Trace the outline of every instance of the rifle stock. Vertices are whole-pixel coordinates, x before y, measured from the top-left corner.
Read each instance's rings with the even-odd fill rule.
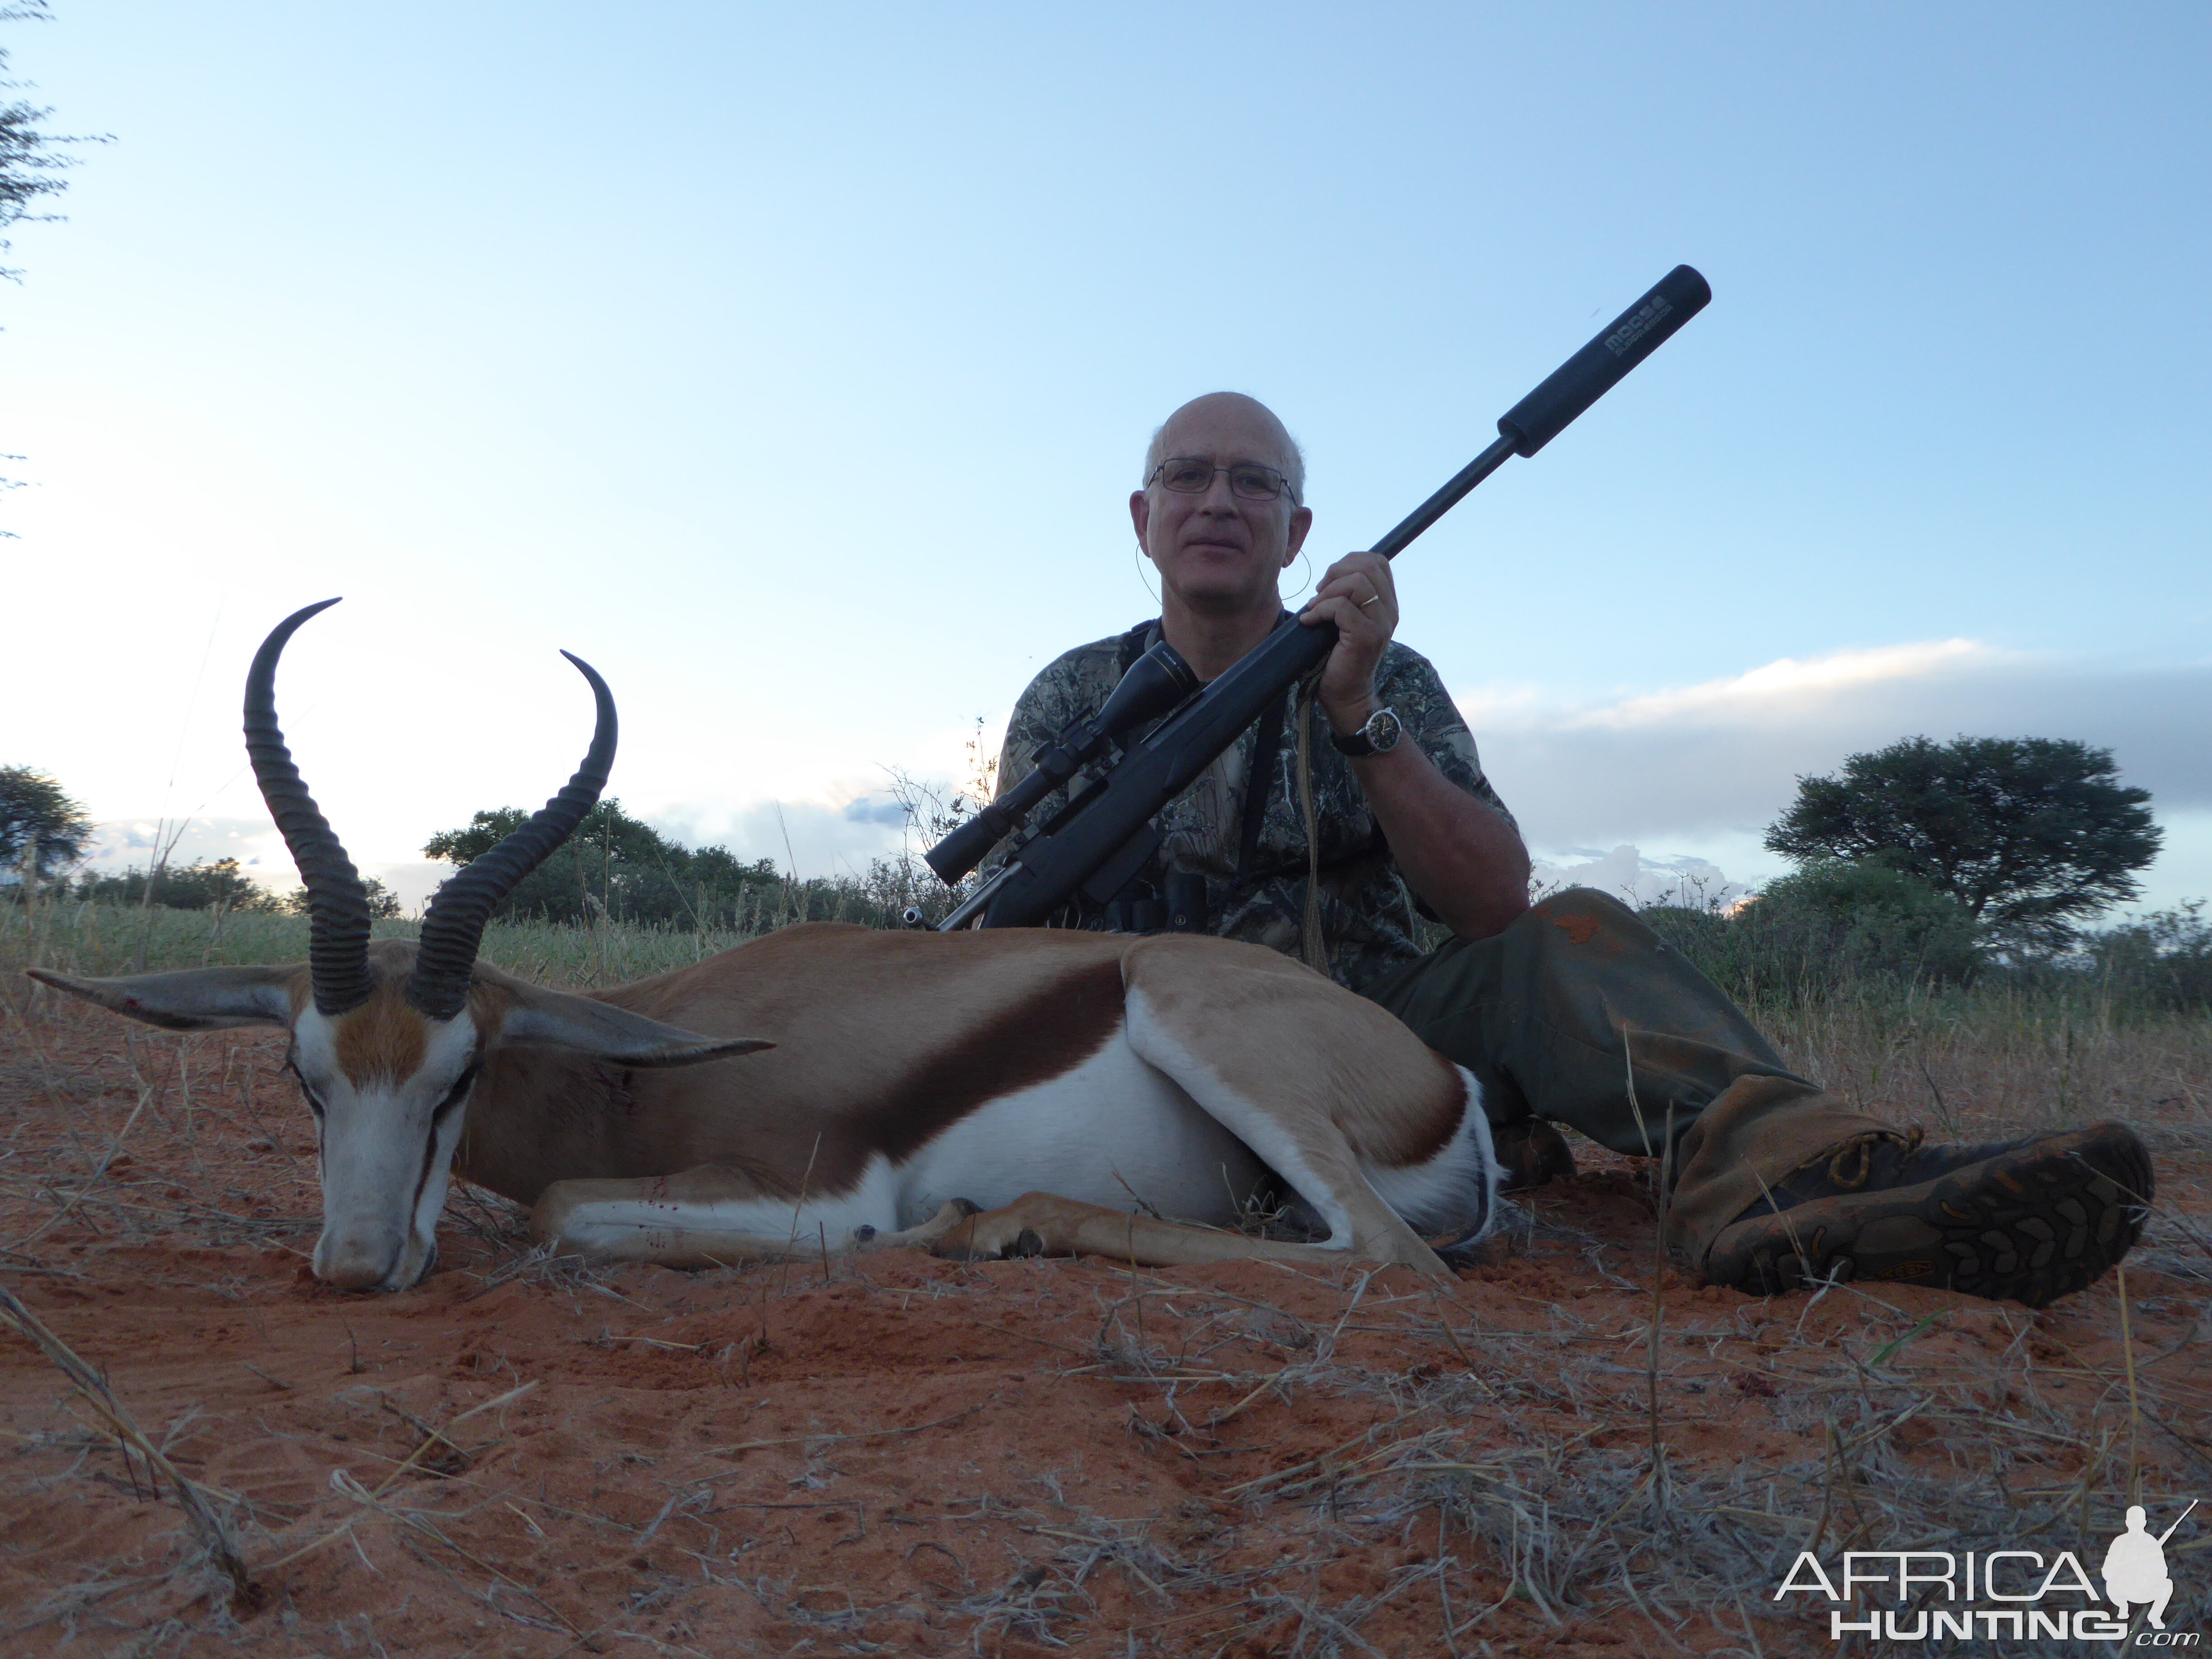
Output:
[[[1150,821],[1159,810],[1191,784],[1285,690],[1327,658],[1337,638],[1333,623],[1306,626],[1287,619],[1263,642],[1208,685],[1148,736],[1131,744],[1105,778],[1074,797],[1050,823],[1015,848],[996,874],[940,924],[939,927],[1039,926],[1082,890],[1100,902],[1111,896],[1086,888],[1102,875],[1116,889],[1158,844]],[[1679,265],[1498,421],[1499,438],[1374,545],[1373,551],[1393,558],[1510,456],[1532,456],[1710,301],[1711,289],[1697,270]],[[943,855],[961,831],[927,855],[933,868],[972,867],[978,836],[971,828],[953,855]]]

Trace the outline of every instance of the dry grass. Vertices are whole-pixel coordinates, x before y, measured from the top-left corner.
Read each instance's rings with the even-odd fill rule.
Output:
[[[0,971],[12,980],[27,965],[93,977],[217,964],[301,962],[307,956],[307,922],[301,916],[139,908],[88,902],[39,903],[28,915],[20,903],[0,902]],[[751,931],[687,931],[647,924],[609,921],[587,928],[538,921],[493,921],[485,932],[482,955],[492,964],[548,984],[589,990],[691,965],[757,935]],[[420,931],[415,920],[386,920],[373,924],[374,938],[412,938]]]
[[[1752,1010],[1793,1064],[1856,1103],[1914,1115],[1945,1133],[1971,1133],[1978,1122],[2047,1127],[2086,1121],[2119,1108],[2172,1105],[2203,1119],[2212,1106],[2212,1018],[2139,1010],[2091,990],[2064,994],[1994,981],[1964,990],[1916,986],[1847,985],[1806,1002]]]

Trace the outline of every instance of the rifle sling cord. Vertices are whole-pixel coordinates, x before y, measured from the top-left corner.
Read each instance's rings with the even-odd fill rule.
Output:
[[[1271,793],[1284,730],[1289,692],[1273,701],[1256,725],[1254,748],[1245,780],[1239,834],[1239,846],[1234,878],[1223,902],[1224,907],[1234,898],[1242,896],[1251,886],[1267,799]]]
[[[1308,965],[1324,976],[1329,975],[1329,963],[1322,931],[1319,881],[1319,836],[1312,787],[1310,757],[1311,736],[1316,707],[1319,675],[1317,672],[1303,689],[1306,694],[1299,702],[1296,765],[1297,787],[1308,849],[1308,873],[1301,938],[1302,950]]]

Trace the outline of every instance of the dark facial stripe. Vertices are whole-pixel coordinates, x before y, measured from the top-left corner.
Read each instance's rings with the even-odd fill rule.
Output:
[[[418,1212],[422,1196],[434,1170],[438,1134],[438,1121],[434,1116],[426,1139],[423,1156],[418,1178],[408,1206],[406,1225],[411,1232],[414,1218]]]
[[[422,1166],[408,1210],[408,1224],[410,1229],[428,1182],[434,1172],[437,1142],[441,1127],[447,1115],[462,1103],[473,1085],[478,1067],[473,1062],[465,1069],[433,1115],[427,1136]]]

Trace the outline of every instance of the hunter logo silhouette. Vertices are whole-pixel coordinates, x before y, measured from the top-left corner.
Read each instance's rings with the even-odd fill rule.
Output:
[[[2147,1530],[2147,1510],[2138,1504],[2126,1510],[2126,1530],[2113,1540],[2106,1553],[2101,1569],[2107,1596],[2123,1620],[2128,1618],[2130,1604],[2149,1604],[2149,1622],[2157,1630],[2165,1630],[2163,1615],[2175,1588],[2166,1571],[2162,1547],[2197,1504],[2194,1499],[2173,1524],[2154,1538]]]

